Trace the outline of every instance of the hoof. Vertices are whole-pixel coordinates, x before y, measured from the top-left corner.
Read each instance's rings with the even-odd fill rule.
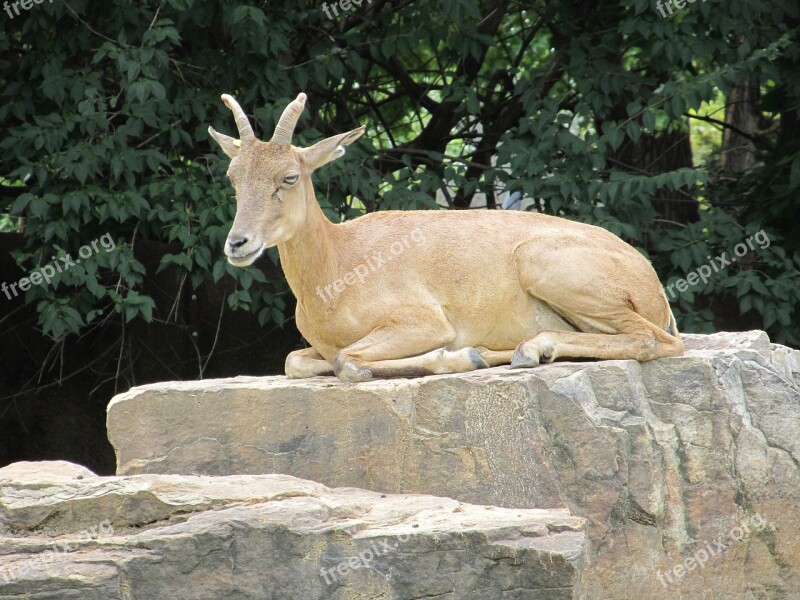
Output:
[[[513,368],[527,368],[534,367],[540,364],[549,363],[553,362],[557,355],[555,347],[551,340],[543,334],[539,334],[536,338],[529,340],[518,345],[514,353],[510,367]]]
[[[337,362],[338,368],[335,373],[336,375],[341,381],[353,383],[360,382],[372,379],[373,374],[371,370],[357,367],[353,362],[347,361]]]
[[[522,352],[521,348],[518,347],[515,351],[510,364],[510,368],[531,368],[539,365],[539,358],[534,359],[528,356]]]
[[[488,364],[482,357],[479,350],[475,348],[469,348],[469,357],[470,361],[475,369],[479,369],[488,368],[489,366]]]

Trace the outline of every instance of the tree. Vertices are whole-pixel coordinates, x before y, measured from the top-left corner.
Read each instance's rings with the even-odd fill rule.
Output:
[[[749,320],[767,329],[776,340],[799,345],[800,255],[790,236],[797,221],[796,193],[800,184],[800,150],[789,127],[798,123],[798,7],[791,1],[690,4],[664,19],[648,0],[536,2],[472,0],[377,0],[359,5],[223,1],[218,3],[177,0],[95,3],[74,0],[40,5],[3,23],[0,163],[6,229],[24,225],[25,245],[14,256],[28,271],[109,232],[118,249],[53,277],[53,286],[32,286],[24,300],[37,306],[41,329],[56,341],[94,327],[123,329],[134,319],[165,321],[141,286],[147,273],[135,249],[144,240],[175,244],[160,264],[193,290],[208,281],[233,283],[228,306],[257,313],[262,324],[286,320],[286,283],[257,269],[236,270],[227,265],[220,250],[234,211],[221,157],[210,146],[205,127],[231,128],[230,116],[219,100],[220,92],[233,93],[253,118],[257,134],[268,138],[282,108],[301,89],[309,94],[309,108],[295,141],[301,145],[366,122],[369,139],[319,175],[320,201],[332,219],[352,218],[366,211],[415,208],[465,209],[480,203],[494,210],[513,192],[526,198],[530,208],[602,225],[648,252],[666,284],[677,281],[763,228],[772,244],[674,299],[681,328],[696,331],[714,328],[715,308],[734,301]],[[739,117],[716,118],[703,112],[721,93],[735,99],[743,92],[749,121],[760,120],[759,135],[747,152],[747,172],[693,164],[688,133],[689,118],[719,121],[729,145],[743,133]],[[749,100],[756,92],[764,97],[761,107]]]

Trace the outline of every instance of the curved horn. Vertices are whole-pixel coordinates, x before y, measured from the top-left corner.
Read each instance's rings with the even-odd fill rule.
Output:
[[[227,94],[223,94],[221,98],[224,103],[233,113],[241,142],[244,143],[249,142],[255,139],[255,135],[247,117],[241,107],[233,97]]]
[[[284,110],[276,127],[271,142],[278,144],[290,144],[293,132],[297,122],[304,108],[306,97],[305,93],[300,93],[295,100],[290,103]]]

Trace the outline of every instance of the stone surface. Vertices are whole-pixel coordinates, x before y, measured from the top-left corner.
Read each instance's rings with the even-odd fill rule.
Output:
[[[89,477],[96,477],[95,473],[84,467],[76,464],[65,461],[58,460],[56,461],[37,462],[23,461],[17,462],[6,466],[0,469],[0,485],[18,478],[24,478],[28,476],[30,472],[34,470],[41,476],[50,476],[55,478],[76,479],[81,479]]]
[[[770,343],[763,331],[685,337],[687,355],[644,363],[621,361],[558,363],[524,371],[501,367],[457,375],[345,384],[331,378],[291,381],[279,376],[146,385],[115,397],[108,409],[109,438],[117,451],[119,474],[148,473],[209,474],[284,473],[334,486],[353,486],[388,492],[429,493],[474,503],[511,507],[566,508],[588,520],[591,549],[581,597],[587,599],[800,598],[800,352]],[[745,524],[750,531],[741,541],[731,542]]]
[[[567,510],[512,509],[469,505],[450,499],[418,495],[387,495],[353,488],[337,489],[283,475],[207,477],[154,475],[76,478],[61,472],[63,466],[25,464],[0,471],[0,567],[0,599],[80,600],[237,599],[332,599],[569,600],[578,596],[585,551],[584,520],[569,515]]]

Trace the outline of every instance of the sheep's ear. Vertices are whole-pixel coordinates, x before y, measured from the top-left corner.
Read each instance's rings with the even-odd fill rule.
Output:
[[[307,167],[312,171],[334,160],[339,158],[345,154],[345,147],[350,145],[360,138],[365,133],[365,125],[349,132],[333,136],[319,142],[313,146],[303,149],[298,149]]]
[[[227,155],[231,158],[233,158],[239,155],[241,147],[241,141],[239,140],[218,132],[211,127],[208,128],[209,133]]]

